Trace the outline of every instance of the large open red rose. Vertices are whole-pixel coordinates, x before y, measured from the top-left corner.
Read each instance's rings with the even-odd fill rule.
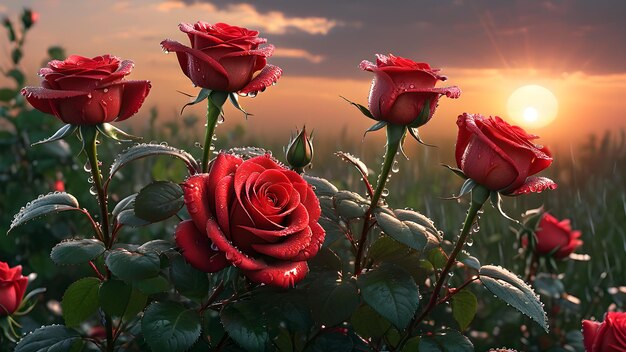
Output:
[[[415,128],[423,125],[431,119],[437,106],[439,98],[443,95],[452,98],[459,98],[461,91],[457,86],[438,88],[434,87],[438,80],[445,81],[446,77],[439,74],[440,69],[432,68],[426,63],[418,63],[408,59],[392,55],[377,54],[376,64],[365,60],[361,62],[360,68],[375,73],[371,88],[368,101],[370,112],[378,120],[400,125],[410,125]],[[428,102],[428,111],[423,111]]]
[[[230,154],[222,153],[213,161],[209,173],[191,176],[184,184],[185,203],[192,219],[180,223],[176,230],[176,242],[189,263],[200,270],[211,272],[219,271],[230,263],[240,268],[250,280],[280,287],[289,287],[304,278],[308,271],[307,260],[316,255],[324,240],[325,232],[317,222],[321,214],[319,202],[311,187],[299,174],[285,168],[268,155],[260,156],[245,160]]]
[[[0,261],[0,316],[6,316],[11,314],[19,308],[25,293],[29,278],[22,276],[22,269],[19,265],[12,268],[6,263]]]
[[[249,94],[254,94],[265,89],[276,82],[283,72],[279,67],[267,64],[266,58],[272,55],[274,49],[273,45],[268,45],[259,49],[259,45],[265,43],[266,39],[258,37],[259,32],[222,23],[211,24],[200,21],[194,24],[181,23],[178,28],[187,34],[191,43],[191,48],[176,41],[167,39],[160,43],[164,50],[176,52],[180,66],[184,73],[197,86],[212,90],[230,92],[237,92],[242,95]],[[256,71],[261,71],[257,76],[253,78]]]
[[[596,321],[583,320],[582,324],[584,340],[584,345],[587,352],[626,352],[626,313],[622,312],[610,312],[605,315],[604,322],[601,323]]]
[[[124,77],[130,74],[134,66],[131,60],[121,60],[114,56],[106,55],[90,58],[74,55],[63,61],[53,60],[48,63],[48,67],[40,69],[39,74],[43,79],[41,87],[24,87],[21,92],[33,107],[45,113],[54,115],[65,123],[75,125],[94,125],[107,122],[120,121],[127,119],[138,112],[150,90],[151,86],[149,81],[125,81]]]
[[[486,118],[478,114],[464,114],[459,116],[457,122],[459,129],[455,154],[457,164],[467,177],[490,190],[500,192],[507,195],[516,195],[524,193],[537,192],[547,189],[554,189],[558,186],[549,178],[532,176],[548,167],[553,161],[548,148],[536,145],[531,141],[539,137],[527,133],[520,127],[510,125],[497,116]]]

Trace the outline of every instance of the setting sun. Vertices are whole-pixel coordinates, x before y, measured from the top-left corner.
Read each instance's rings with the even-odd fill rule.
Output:
[[[549,90],[541,86],[535,85],[528,85],[519,88],[512,93],[507,102],[507,110],[510,117],[517,123],[527,127],[536,128],[544,127],[553,122],[557,115],[558,111],[558,103],[554,94]]]

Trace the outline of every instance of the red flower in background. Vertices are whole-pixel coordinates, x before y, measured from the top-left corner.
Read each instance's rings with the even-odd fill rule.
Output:
[[[583,320],[582,325],[584,341],[584,345],[587,352],[626,352],[626,313],[620,312],[608,312],[605,317],[602,323],[595,321]]]
[[[459,116],[457,122],[459,129],[455,154],[457,164],[467,177],[490,190],[500,192],[506,195],[515,195],[533,192],[540,192],[546,189],[554,189],[558,186],[549,178],[532,176],[548,167],[553,161],[548,148],[536,145],[531,141],[539,137],[527,133],[520,127],[510,125],[497,116],[486,118],[478,114],[464,114]]]
[[[12,268],[6,263],[0,261],[0,316],[8,316],[18,309],[24,296],[28,282],[28,278],[23,276],[22,275],[22,267],[18,265]]]
[[[48,63],[48,67],[40,69],[39,74],[43,79],[41,87],[24,87],[21,92],[33,107],[45,113],[54,115],[65,123],[75,125],[94,125],[107,122],[120,121],[127,119],[138,112],[150,90],[151,86],[149,81],[125,81],[124,77],[131,73],[134,65],[131,60],[121,60],[114,56],[106,55],[90,58],[74,55],[63,61],[53,60]]]
[[[303,279],[308,271],[307,260],[316,255],[324,240],[325,232],[317,222],[321,214],[319,202],[311,187],[300,175],[283,167],[267,155],[244,160],[234,155],[221,153],[214,161],[208,174],[199,174],[191,177],[184,183],[185,202],[192,219],[180,223],[176,230],[176,242],[189,263],[200,270],[208,272],[218,272],[230,263],[240,268],[251,281],[281,287],[288,287]]]
[[[267,64],[266,58],[272,55],[275,46],[269,45],[259,49],[259,45],[265,43],[266,39],[257,37],[260,32],[222,23],[211,24],[200,21],[194,24],[181,23],[178,28],[187,34],[191,43],[191,48],[170,39],[160,42],[164,50],[176,52],[180,66],[184,73],[197,86],[212,90],[230,92],[237,92],[243,95],[251,93],[255,94],[273,84],[280,78],[282,71],[279,67]],[[261,71],[256,77],[252,77],[257,71]]]
[[[562,259],[568,257],[577,248],[582,245],[583,241],[579,239],[581,235],[581,231],[572,231],[569,220],[567,219],[560,221],[550,214],[546,212],[542,217],[538,227],[535,233],[537,238],[537,242],[535,248],[535,253],[542,255],[546,255],[556,250],[553,255],[556,259]]]
[[[360,68],[375,73],[368,100],[369,110],[376,119],[399,125],[411,125],[411,127],[418,127],[425,124],[432,118],[438,103],[439,98],[443,95],[452,98],[458,98],[461,92],[459,88],[455,86],[442,88],[434,88],[438,80],[445,81],[446,77],[439,74],[440,69],[432,68],[426,63],[418,63],[408,59],[391,55],[385,55],[377,54],[376,64],[365,60],[361,62]],[[428,111],[422,111],[428,102]]]

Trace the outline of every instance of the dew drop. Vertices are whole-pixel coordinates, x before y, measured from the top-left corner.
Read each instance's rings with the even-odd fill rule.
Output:
[[[91,165],[89,161],[88,161],[85,163],[83,168],[85,172],[91,172],[92,170]]]
[[[397,160],[394,160],[394,161],[392,165],[391,171],[394,173],[400,172],[399,171],[399,164]]]
[[[107,88],[106,88],[102,90],[104,91],[102,92],[106,93],[110,90]]]
[[[93,185],[91,188],[90,186],[89,192],[90,194],[95,196],[97,193],[97,191],[95,187]]]
[[[387,197],[389,194],[389,190],[385,188],[384,190],[383,188],[382,195],[383,197]]]

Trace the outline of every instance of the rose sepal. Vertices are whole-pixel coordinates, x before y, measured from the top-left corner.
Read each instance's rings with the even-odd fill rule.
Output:
[[[502,207],[502,198],[499,192],[495,191],[491,191],[490,198],[490,202],[493,208],[497,209],[500,214],[501,215],[505,218],[518,224],[522,224],[517,220],[512,218],[505,213]]]
[[[60,140],[72,135],[76,132],[79,126],[75,125],[67,124],[65,124],[51,136],[35,143],[31,144],[31,146],[34,146],[52,142]]]
[[[36,288],[31,291],[25,295],[17,310],[11,316],[22,316],[27,314],[31,312],[34,308],[37,302],[36,300],[31,302],[31,299],[36,295],[47,292],[47,288]]]
[[[113,140],[120,142],[127,142],[138,141],[144,138],[135,136],[128,133],[118,128],[111,124],[107,123],[104,123],[96,125],[96,129],[103,135]]]
[[[188,106],[197,104],[203,101],[208,98],[212,91],[212,90],[206,88],[202,88],[194,100],[184,105],[181,109],[181,116],[184,111],[184,109]],[[191,95],[189,95],[185,93],[182,93],[190,97],[194,97]]]
[[[461,169],[453,167],[449,165],[445,164],[440,164],[444,167],[455,173],[456,175],[465,180],[468,179],[468,178]]]
[[[339,96],[343,99],[352,105],[359,109],[362,114],[367,117],[374,120],[379,121],[379,120],[375,118],[368,108],[363,105],[353,102],[342,96]]]
[[[232,92],[228,94],[228,97],[233,106],[238,110],[244,114],[244,117],[247,121],[248,116],[254,116],[253,114],[249,113],[242,108],[239,102],[239,98],[238,94]]]

